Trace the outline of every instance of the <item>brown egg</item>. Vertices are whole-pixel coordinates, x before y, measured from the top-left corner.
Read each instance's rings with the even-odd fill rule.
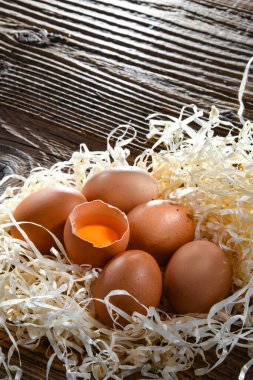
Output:
[[[167,298],[175,310],[180,314],[189,313],[206,313],[210,310],[211,306],[225,298],[229,290],[231,282],[232,271],[230,263],[223,251],[214,243],[202,240],[197,240],[184,245],[177,250],[170,259],[165,272],[164,281],[164,291]]]
[[[195,225],[192,214],[187,208],[179,205],[171,204],[171,202],[167,200],[156,200],[141,204],[135,207],[128,215],[130,230],[130,239],[128,249],[140,249],[148,252],[155,258],[160,265],[166,265],[170,256],[182,245],[194,239],[195,229]]]
[[[139,204],[157,198],[158,194],[158,187],[154,178],[146,171],[137,167],[125,166],[117,167],[104,170],[93,176],[87,181],[83,188],[82,192],[89,201],[99,199],[114,206],[127,213],[134,207]]]
[[[76,189],[63,186],[54,187],[50,186],[39,190],[29,195],[18,204],[13,214],[17,222],[31,222],[39,224],[48,229],[57,236],[60,241],[63,242],[63,232],[66,221],[71,211],[78,205],[86,201],[86,199],[82,193]],[[29,224],[21,224],[20,226],[26,233],[41,253],[49,253],[51,247],[56,246],[54,241],[50,234],[40,227]],[[11,229],[11,235],[15,238],[25,240],[19,231],[13,226]]]
[[[117,254],[125,250],[129,241],[129,225],[126,215],[118,209],[100,200],[88,202],[76,207],[70,215],[66,223],[64,231],[64,241],[66,250],[71,261],[77,264],[89,264],[95,267],[102,267]]]
[[[92,290],[94,298],[104,299],[112,290],[124,290],[128,292],[140,302],[147,307],[157,307],[160,301],[162,289],[162,276],[161,271],[157,263],[151,255],[143,251],[135,250],[131,250],[119,254],[106,265],[100,274],[94,285]],[[131,316],[134,312],[138,312],[142,314],[146,314],[145,308],[143,307],[131,297],[127,295],[116,295],[109,298],[111,303]],[[99,301],[94,301],[96,313],[101,321],[106,325],[112,327],[113,323],[105,305]],[[125,325],[129,322],[121,316],[117,320],[121,325]]]

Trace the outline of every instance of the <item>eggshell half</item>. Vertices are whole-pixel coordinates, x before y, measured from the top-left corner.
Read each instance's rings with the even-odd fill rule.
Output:
[[[92,289],[93,297],[102,299],[113,290],[123,290],[127,291],[146,307],[157,307],[160,301],[162,289],[162,276],[161,271],[157,263],[152,256],[145,252],[138,250],[129,250],[118,255],[107,264],[101,272]],[[145,308],[143,307],[131,297],[126,295],[117,295],[110,297],[110,302],[131,316],[135,311],[141,314],[146,314]],[[95,310],[100,320],[106,325],[112,327],[113,323],[105,305],[99,301],[95,301]],[[128,322],[122,316],[117,319],[118,324],[126,325]]]
[[[148,252],[155,258],[160,265],[166,265],[170,256],[182,245],[194,239],[195,231],[195,223],[191,211],[185,207],[173,204],[168,200],[154,200],[137,206],[128,213],[128,218],[130,229],[130,239],[128,249],[140,249]]]
[[[70,215],[66,223],[64,231],[64,241],[66,250],[71,261],[77,264],[88,264],[94,267],[102,267],[117,254],[125,250],[129,241],[129,225],[126,215],[118,209],[100,200],[97,200],[88,202],[76,207]],[[78,236],[77,232],[82,226],[97,224],[105,225],[115,230],[119,234],[119,239],[109,245],[102,247],[96,247],[90,242]]]
[[[179,314],[190,313],[207,313],[213,305],[226,297],[230,288],[232,272],[231,266],[229,260],[224,253],[218,246],[211,242],[202,240],[197,240],[188,243],[179,248],[170,259],[165,272],[164,281],[164,291],[166,296],[173,307]]]
[[[120,166],[104,170],[92,176],[85,184],[82,191],[88,201],[99,199],[114,206],[127,213],[134,207],[139,204],[154,199],[158,197],[158,187],[154,178],[146,171],[137,167],[125,166]]]
[[[73,209],[80,204],[86,202],[86,199],[82,193],[76,189],[63,186],[59,186],[55,187],[49,186],[30,194],[20,202],[14,211],[13,215],[17,222],[31,222],[39,224],[48,229],[57,236],[60,241],[63,242],[63,232],[66,220]],[[53,239],[43,228],[28,224],[22,224],[20,226],[26,233],[41,253],[49,253],[51,247],[56,245]],[[19,231],[13,226],[11,229],[11,235],[15,238],[25,240]]]

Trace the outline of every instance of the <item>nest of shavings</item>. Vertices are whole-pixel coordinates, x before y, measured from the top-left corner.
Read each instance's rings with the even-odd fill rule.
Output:
[[[79,151],[74,153],[69,161],[57,163],[49,169],[40,167],[33,169],[28,178],[13,175],[19,182],[19,186],[13,187],[9,186],[1,196],[0,215],[0,325],[9,337],[10,347],[7,357],[0,347],[0,363],[5,368],[8,379],[18,380],[22,377],[21,362],[19,367],[11,364],[12,354],[21,347],[35,349],[44,336],[49,340],[52,351],[47,367],[47,378],[55,356],[62,361],[66,370],[67,379],[122,379],[136,372],[141,373],[142,378],[161,379],[177,379],[177,372],[189,369],[197,356],[202,358],[204,367],[195,370],[196,375],[206,374],[223,361],[235,346],[248,347],[252,358],[253,321],[253,245],[253,123],[243,120],[243,127],[235,134],[236,127],[220,118],[216,107],[212,107],[208,121],[203,116],[203,112],[198,110],[196,106],[183,107],[178,118],[155,114],[149,117],[150,132],[147,137],[156,139],[151,149],[146,149],[136,158],[134,165],[148,170],[159,183],[160,198],[174,200],[193,209],[196,220],[196,239],[206,238],[219,245],[228,256],[233,266],[233,277],[230,295],[224,300],[213,306],[208,315],[169,315],[162,309],[148,308],[146,316],[135,313],[132,317],[124,315],[130,322],[123,330],[113,330],[104,326],[96,319],[92,303],[91,284],[99,274],[99,270],[73,264],[68,260],[64,248],[56,238],[58,249],[52,249],[52,256],[42,256],[23,231],[26,242],[12,238],[9,232],[12,224],[22,231],[11,214],[19,202],[30,193],[49,185],[63,185],[80,189],[90,175],[109,167],[128,164],[129,151],[126,146],[136,137],[132,126],[119,127],[116,132],[123,131],[113,147],[111,143],[115,136],[115,129],[108,137],[108,151],[90,151],[86,145],[82,144]],[[242,120],[243,105],[242,98],[251,59],[246,68],[239,93],[240,106],[239,115]],[[206,361],[206,354],[212,347],[216,348],[217,361],[211,365]],[[251,358],[241,370],[239,379],[243,380],[248,369],[253,363]],[[227,135],[223,137],[214,134],[217,127],[227,129]],[[109,295],[104,301],[111,314],[114,309]],[[134,133],[131,138],[126,138],[126,131]],[[8,183],[9,176],[1,181]]]

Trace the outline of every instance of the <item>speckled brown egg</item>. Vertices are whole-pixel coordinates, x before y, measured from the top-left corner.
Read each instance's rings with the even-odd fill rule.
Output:
[[[88,201],[99,199],[114,206],[127,213],[134,207],[139,204],[154,199],[158,197],[158,187],[154,178],[146,171],[137,167],[125,166],[120,166],[104,170],[90,177],[84,186],[82,192]]]
[[[86,201],[86,199],[82,193],[76,189],[63,186],[49,186],[32,193],[22,200],[15,209],[13,215],[17,222],[32,222],[40,225],[46,228],[56,235],[63,244],[63,232],[66,220],[73,209],[78,205]],[[55,242],[48,232],[41,227],[30,224],[22,224],[20,226],[25,232],[41,253],[49,253],[51,247],[55,246]],[[19,231],[13,226],[11,229],[11,235],[15,238],[25,240]]]
[[[157,263],[151,255],[143,251],[137,250],[129,250],[118,255],[106,265],[100,274],[93,287],[93,297],[103,299],[113,290],[125,290],[140,302],[147,307],[157,307],[160,301],[162,289],[162,276],[161,271]],[[146,314],[145,308],[143,307],[131,297],[127,295],[115,295],[110,298],[110,302],[131,316],[134,312],[138,312],[142,314]],[[105,325],[109,326],[113,325],[112,319],[107,311],[106,307],[101,301],[95,301],[95,309],[99,318]],[[127,321],[121,316],[117,321],[122,325],[126,325]]]
[[[194,239],[195,231],[195,224],[193,216],[190,210],[180,205],[176,205],[167,200],[154,200],[137,206],[129,212],[128,217],[130,229],[130,239],[128,249],[140,249],[148,252],[155,258],[160,265],[166,265],[170,256],[182,245]]]
[[[232,272],[231,266],[229,260],[224,253],[218,246],[211,242],[203,240],[197,240],[188,243],[179,248],[173,255],[169,261],[165,272],[164,281],[164,293],[176,312],[181,314],[188,313],[207,313],[213,305],[226,297],[230,288]]]

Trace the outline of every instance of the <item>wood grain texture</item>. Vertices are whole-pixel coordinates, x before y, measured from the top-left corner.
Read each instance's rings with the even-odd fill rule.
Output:
[[[109,0],[0,0],[0,178],[11,173],[26,175],[35,165],[49,166],[58,161],[68,159],[73,151],[78,149],[80,143],[85,142],[92,149],[106,149],[106,135],[117,125],[129,122],[138,130],[138,138],[131,146],[133,156],[150,143],[146,140],[147,126],[145,119],[150,113],[161,112],[176,116],[183,105],[194,103],[206,112],[214,104],[224,111],[224,116],[235,121],[238,107],[237,95],[244,68],[248,60],[253,54],[253,4],[251,0],[176,0]],[[21,353],[24,380],[45,379],[47,341],[34,353],[24,349]],[[202,379],[207,380],[236,380],[241,367],[248,359],[246,350],[236,349],[224,363]],[[252,69],[244,98],[246,107],[245,116],[253,120],[253,104],[252,89],[253,71]],[[49,379],[65,379],[64,370],[60,363],[54,362]],[[197,379],[193,370],[178,375],[181,380]],[[10,344],[3,336],[0,344],[6,350]],[[253,370],[247,376],[248,380],[253,379]],[[216,355],[213,351],[210,356],[211,363]],[[201,364],[197,360],[196,367]]]

